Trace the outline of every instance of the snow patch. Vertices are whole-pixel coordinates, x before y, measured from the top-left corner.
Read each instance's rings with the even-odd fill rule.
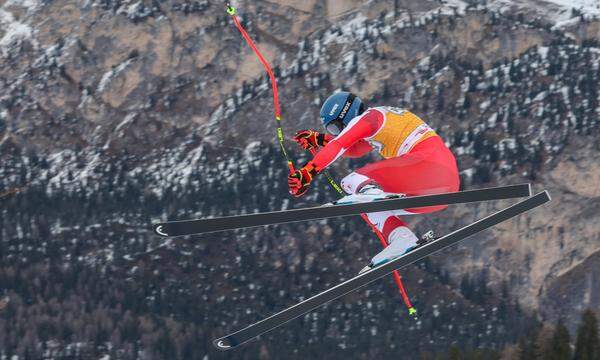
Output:
[[[352,32],[357,29],[364,28],[364,25],[367,19],[363,14],[359,14],[352,19],[343,23],[338,27],[339,31],[332,31],[330,30],[325,33],[323,44],[327,45],[332,42],[340,43],[340,44],[352,42],[353,40]]]
[[[574,16],[573,9],[582,14],[586,18],[600,18],[600,1],[596,0],[503,0],[495,0],[488,2],[486,7],[491,10],[502,12],[510,11],[510,9],[529,10],[534,12],[554,24],[554,28],[561,28],[579,22],[579,16]]]
[[[502,139],[499,143],[501,146],[511,150],[516,150],[517,146],[516,139],[512,138],[504,138],[506,139]]]
[[[489,128],[493,128],[495,127],[497,122],[498,114],[499,113],[495,112],[489,117],[487,121],[487,125]]]
[[[17,21],[12,13],[7,11],[2,8],[0,11],[0,22],[5,32],[4,36],[0,40],[0,50],[5,57],[8,53],[10,48],[13,44],[18,44],[26,40],[32,39],[33,33],[33,29],[27,24]]]
[[[106,88],[112,79],[119,75],[126,68],[132,63],[133,59],[129,59],[124,62],[120,64],[116,67],[109,71],[104,74],[101,79],[97,88],[97,92],[103,92]]]
[[[19,7],[26,8],[28,13],[31,13],[35,11],[41,6],[41,2],[38,0],[10,0],[6,1],[3,7],[6,8],[13,6],[17,6]]]
[[[485,100],[485,101],[481,103],[480,108],[480,112],[484,112],[490,107],[491,103],[491,101],[489,100]]]
[[[137,2],[137,3],[129,5],[125,10],[128,17],[132,17],[135,16],[136,13],[140,11],[142,6],[142,2],[141,1]]]
[[[126,116],[122,122],[117,125],[115,129],[115,133],[117,133],[124,127],[128,125],[134,121],[137,114],[135,113],[131,113]]]
[[[600,15],[600,1],[596,0],[545,0],[544,2],[550,3],[554,4],[563,9],[563,11],[568,11],[570,17],[571,15],[571,10],[574,9],[579,11],[587,16],[596,16]]]

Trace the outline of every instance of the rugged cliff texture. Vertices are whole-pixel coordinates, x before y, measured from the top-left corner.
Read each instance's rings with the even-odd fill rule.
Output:
[[[220,3],[201,1],[82,1],[72,2],[8,0],[0,8],[0,138],[1,246],[0,290],[10,303],[0,316],[2,354],[112,354],[126,357],[213,356],[209,340],[275,311],[355,273],[378,247],[362,224],[339,220],[190,238],[163,243],[149,234],[148,223],[158,219],[230,214],[313,204],[333,198],[322,181],[302,202],[292,202],[285,194],[285,168],[274,145],[270,89],[262,68],[232,26]],[[562,318],[572,327],[583,308],[599,309],[598,279],[600,167],[597,159],[600,110],[600,26],[593,3],[583,1],[574,9],[534,1],[481,3],[402,1],[314,1],[240,2],[244,24],[276,68],[282,94],[285,132],[316,126],[319,104],[333,89],[351,89],[372,104],[406,106],[430,122],[458,155],[464,187],[532,181],[536,190],[549,189],[554,197],[552,204],[470,240],[406,273],[407,281],[423,315],[417,324],[405,317],[389,281],[349,297],[267,336],[263,342],[248,347],[237,356],[276,358],[280,355],[306,357],[334,347],[340,357],[406,356],[406,352],[437,351],[457,342],[460,346],[499,348],[522,334],[532,316],[551,321]],[[410,222],[420,231],[433,227],[441,234],[509,203],[459,207]],[[366,161],[344,161],[334,170],[338,176]],[[302,162],[307,155],[293,153]]]

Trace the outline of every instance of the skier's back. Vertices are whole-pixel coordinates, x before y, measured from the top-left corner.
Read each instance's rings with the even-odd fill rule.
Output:
[[[391,107],[381,107],[367,108],[359,98],[349,92],[339,92],[329,97],[322,106],[320,115],[328,134],[322,134],[312,130],[303,130],[296,133],[295,140],[305,148],[322,148],[310,162],[289,177],[290,192],[297,197],[304,194],[313,178],[341,156],[350,157],[360,157],[376,149],[384,159],[367,165],[349,174],[342,180],[341,185],[345,192],[360,198],[366,195],[383,195],[391,193],[413,196],[457,191],[459,187],[459,178],[455,157],[445,145],[442,139],[422,120],[408,110]],[[369,219],[385,237],[390,245],[372,259],[370,267],[379,265],[401,255],[417,245],[417,238],[398,215],[409,215],[443,210],[447,206],[434,206],[432,207],[373,213],[367,214]]]

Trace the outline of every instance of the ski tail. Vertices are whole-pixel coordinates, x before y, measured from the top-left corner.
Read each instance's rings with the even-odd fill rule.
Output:
[[[346,294],[354,291],[398,269],[405,267],[441,250],[459,242],[473,235],[542,205],[550,201],[549,193],[544,191],[459,229],[424,245],[396,259],[350,279],[269,317],[238,331],[213,341],[214,346],[221,350],[228,350],[253,339],[262,334],[280,326],[325,304]]]

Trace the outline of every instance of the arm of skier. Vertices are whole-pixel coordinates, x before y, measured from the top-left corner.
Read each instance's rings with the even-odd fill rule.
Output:
[[[362,139],[357,142],[349,148],[343,153],[343,157],[350,158],[358,158],[363,156],[370,152],[373,148],[372,147],[366,140]]]
[[[335,137],[329,134],[320,133],[314,130],[299,130],[293,138],[302,148],[312,150],[310,151],[315,151],[320,147],[326,146],[329,142],[335,138]],[[366,141],[361,139],[345,151],[343,155],[344,157],[353,158],[357,158],[363,156],[372,150],[371,145]]]
[[[383,114],[376,110],[370,110],[362,116],[352,120],[344,130],[336,137],[332,139],[315,155],[315,157],[304,166],[288,176],[288,184],[291,194],[296,197],[302,196],[307,190],[314,177],[328,166],[340,156],[357,144],[376,134],[383,123]],[[359,148],[351,151],[357,151],[361,149]],[[363,145],[357,145],[363,147],[364,151]]]
[[[361,139],[345,151],[342,156],[348,158],[358,158],[363,156],[373,150],[372,146],[365,140]],[[325,140],[323,146],[324,146],[336,137],[329,134],[324,134],[324,138]]]
[[[370,146],[365,139],[375,135],[383,122],[383,114],[376,110],[371,109],[361,117],[352,121],[342,132],[342,133],[332,140],[316,154],[312,161],[318,172],[320,172],[349,150],[351,151],[350,156],[357,155],[364,155],[366,149],[370,150]]]

